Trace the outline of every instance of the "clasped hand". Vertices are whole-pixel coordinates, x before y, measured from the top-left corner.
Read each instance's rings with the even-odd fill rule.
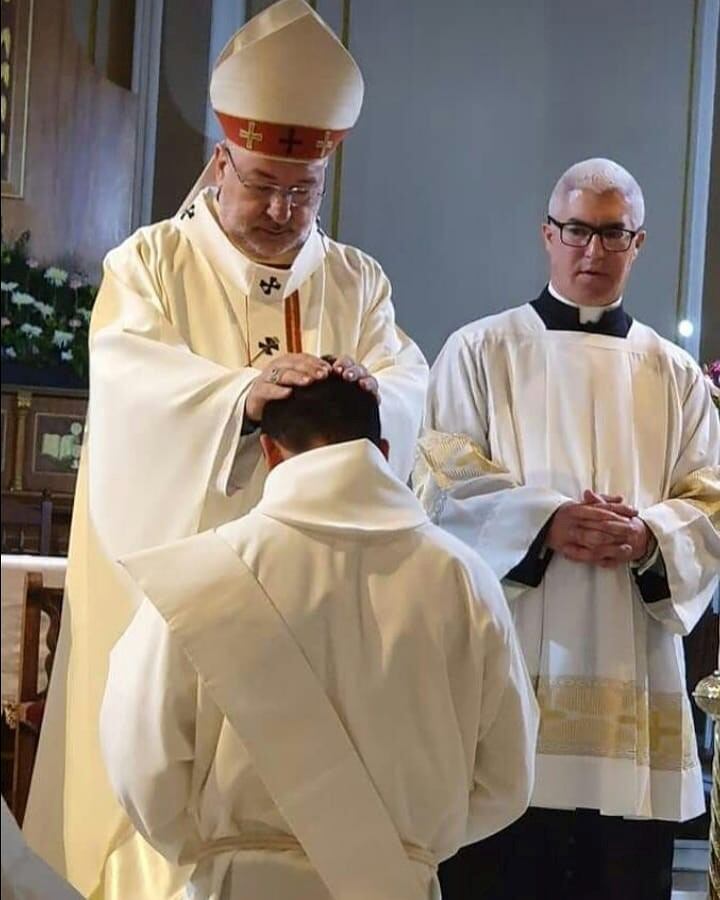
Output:
[[[568,559],[597,565],[604,568],[611,568],[624,563],[640,560],[647,555],[652,535],[644,522],[638,517],[637,510],[625,504],[621,496],[600,495],[586,489],[582,502],[569,502],[559,507],[553,517],[546,541],[547,546]]]

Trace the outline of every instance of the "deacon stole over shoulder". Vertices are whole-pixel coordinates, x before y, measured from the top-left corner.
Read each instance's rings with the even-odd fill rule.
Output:
[[[335,900],[421,900],[427,892],[374,785],[323,688],[279,612],[247,566],[220,536],[211,531],[165,549],[139,553],[122,562],[161,614],[216,703],[240,737],[268,791]],[[193,561],[203,558],[201,570]]]

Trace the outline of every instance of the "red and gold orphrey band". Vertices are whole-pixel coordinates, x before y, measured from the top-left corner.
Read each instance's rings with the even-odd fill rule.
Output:
[[[299,292],[295,291],[290,296],[285,299],[285,320],[287,352],[292,353],[298,353],[302,352],[302,337],[300,315]]]
[[[266,156],[299,160],[320,159],[329,156],[350,130],[324,130],[303,126],[279,124],[240,118],[217,112],[218,119],[228,140],[244,148]]]

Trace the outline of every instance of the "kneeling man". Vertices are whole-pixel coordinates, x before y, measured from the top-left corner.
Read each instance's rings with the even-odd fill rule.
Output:
[[[264,407],[261,443],[270,472],[260,504],[248,515],[209,532],[123,559],[123,565],[144,596],[135,618],[112,652],[101,722],[101,740],[111,782],[130,818],[145,838],[171,860],[193,865],[192,897],[399,900],[437,897],[436,865],[462,846],[497,832],[522,814],[531,794],[537,709],[499,582],[472,550],[430,523],[418,501],[389,468],[375,396],[333,374]]]

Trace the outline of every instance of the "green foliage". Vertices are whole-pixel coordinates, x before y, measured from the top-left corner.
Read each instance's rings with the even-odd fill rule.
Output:
[[[53,266],[43,266],[28,254],[29,232],[25,232],[13,243],[2,242],[2,274],[0,283],[2,310],[2,356],[4,360],[11,360],[38,368],[66,367],[86,382],[88,377],[88,336],[91,311],[98,288],[89,283],[84,275]]]

